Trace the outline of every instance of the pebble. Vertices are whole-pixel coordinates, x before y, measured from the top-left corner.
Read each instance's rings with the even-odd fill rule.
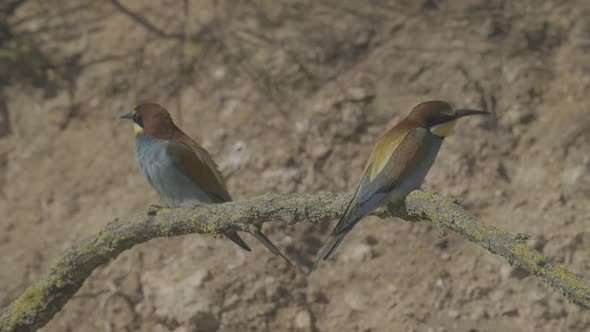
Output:
[[[248,147],[244,141],[238,140],[240,141],[235,142],[232,147],[226,162],[230,168],[237,168],[241,165],[248,159],[249,155]]]
[[[206,282],[212,279],[212,275],[210,271],[206,269],[201,269],[203,270],[198,270],[190,276],[192,286],[196,287],[200,287],[201,286]]]
[[[316,159],[321,159],[328,155],[328,153],[330,153],[332,149],[328,144],[329,143],[322,143],[316,142],[311,149],[310,153],[313,158]]]
[[[342,256],[342,260],[350,262],[363,262],[368,260],[374,257],[374,253],[370,245],[364,243],[360,243],[350,249],[343,251]]]
[[[452,309],[450,310],[449,310],[447,314],[448,314],[449,318],[454,319],[458,319],[460,316],[461,315],[459,311],[457,310]]]
[[[352,87],[348,89],[348,94],[350,98],[351,99],[355,101],[359,101],[372,96],[372,94],[368,92],[365,88],[359,87]]]
[[[312,330],[312,319],[310,313],[307,311],[301,311],[296,314],[295,319],[295,326],[296,330],[308,331]]]
[[[577,166],[565,169],[561,174],[561,183],[562,187],[566,192],[571,193],[575,192],[579,188],[580,188],[585,181],[583,181],[583,175],[588,173],[587,167],[583,165]]]
[[[519,105],[515,105],[509,109],[504,115],[502,119],[503,124],[510,126],[524,125],[529,123],[533,121],[536,115],[531,111],[526,109]]]
[[[366,309],[366,305],[368,301],[368,297],[364,294],[357,291],[353,291],[348,293],[347,293],[344,298],[344,302],[352,309],[358,311],[363,311]]]

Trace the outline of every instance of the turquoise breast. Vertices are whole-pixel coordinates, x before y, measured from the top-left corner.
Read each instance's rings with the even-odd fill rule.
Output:
[[[199,185],[181,171],[167,153],[168,142],[164,140],[156,140],[142,134],[138,134],[135,139],[135,158],[141,173],[148,182],[159,194],[164,201],[171,207],[191,205],[198,202],[207,203],[211,203],[212,201],[208,194],[201,189]]]

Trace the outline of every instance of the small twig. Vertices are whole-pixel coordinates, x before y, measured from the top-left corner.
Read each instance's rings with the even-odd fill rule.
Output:
[[[111,2],[117,9],[137,23],[142,26],[149,31],[153,33],[162,38],[181,39],[185,38],[183,33],[169,33],[162,30],[156,26],[144,17],[132,11],[123,5],[120,1],[116,0],[111,0]]]

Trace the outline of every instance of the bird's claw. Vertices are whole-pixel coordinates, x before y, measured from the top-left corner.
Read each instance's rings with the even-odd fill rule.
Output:
[[[151,204],[148,209],[147,215],[148,214],[150,216],[155,216],[159,210],[163,208],[163,207],[158,205],[152,204]]]
[[[525,241],[529,239],[530,239],[530,235],[525,234],[521,233],[518,233],[515,237],[516,240],[521,241]]]

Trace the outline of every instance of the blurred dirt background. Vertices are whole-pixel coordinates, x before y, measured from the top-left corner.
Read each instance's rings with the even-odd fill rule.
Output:
[[[576,273],[590,277],[590,113],[588,101],[590,90],[590,4],[586,0],[550,1],[427,0],[369,1],[343,0],[146,0],[140,1],[26,0],[7,18],[12,36],[30,38],[32,47],[21,47],[21,58],[0,62],[0,306],[5,306],[47,269],[53,258],[81,238],[96,232],[113,218],[140,212],[160,200],[139,174],[133,158],[133,135],[130,124],[116,118],[144,100],[166,105],[181,128],[209,150],[227,176],[231,194],[238,200],[269,192],[352,192],[374,141],[420,101],[433,98],[447,100],[458,106],[495,111],[495,119],[467,119],[447,141],[422,188],[457,197],[481,220],[511,232],[529,234],[531,244]],[[307,280],[245,235],[254,252],[248,254],[226,240],[197,236],[154,240],[126,252],[110,264],[95,271],[75,297],[41,330],[45,331],[590,331],[590,315],[520,269],[451,233],[444,238],[432,224],[367,218],[353,231],[335,259],[326,262]],[[288,226],[274,222],[264,226],[268,236],[298,264],[309,264],[335,224]]]

